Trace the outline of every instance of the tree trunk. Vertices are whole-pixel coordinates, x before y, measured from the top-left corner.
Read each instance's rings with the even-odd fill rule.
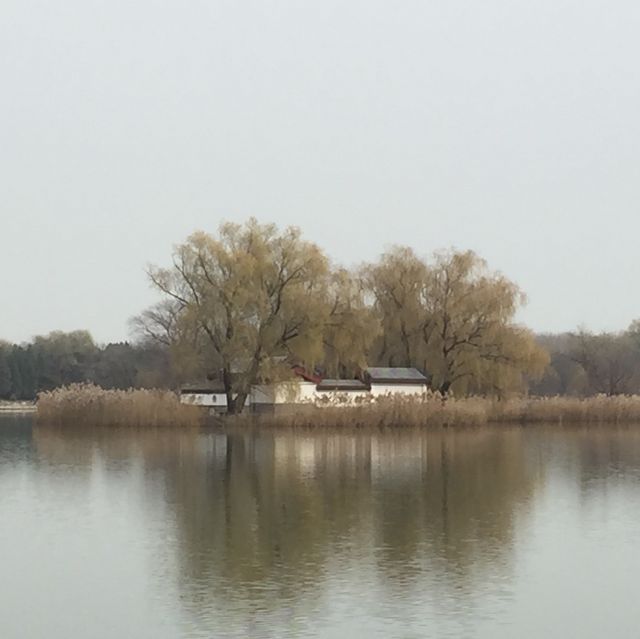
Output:
[[[401,328],[401,340],[403,344],[404,348],[404,367],[411,367],[412,364],[411,359],[411,348],[409,338],[404,328]]]
[[[227,406],[227,414],[237,414],[237,398],[235,395],[232,382],[231,374],[228,367],[223,367],[222,374],[223,383],[225,391]]]
[[[234,401],[235,407],[235,415],[241,413],[244,408],[248,394],[245,390],[244,392],[238,392],[236,396]]]

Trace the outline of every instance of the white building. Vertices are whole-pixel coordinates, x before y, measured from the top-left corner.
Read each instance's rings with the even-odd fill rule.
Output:
[[[222,382],[212,381],[214,382],[206,382],[184,386],[180,392],[180,400],[182,403],[195,405],[213,409],[217,412],[225,412],[227,408],[227,400],[225,391]]]
[[[308,373],[301,367],[293,367],[292,371],[294,376],[289,380],[266,384],[253,385],[244,406],[255,412],[277,412],[291,410],[299,410],[303,407],[352,405],[372,397],[392,395],[417,396],[427,392],[427,378],[414,368],[385,368],[377,367],[367,368],[364,374],[364,381],[356,379],[324,379]],[[181,402],[204,407],[217,412],[225,412],[227,408],[226,396],[222,383],[214,381],[182,387],[181,394]]]
[[[365,380],[370,387],[370,391],[373,396],[388,395],[419,395],[425,393],[427,389],[427,378],[415,368],[393,367],[370,367],[365,370]]]
[[[245,409],[249,408],[255,412],[264,412],[276,410],[286,410],[286,407],[304,404],[312,405],[316,397],[316,386],[322,379],[309,374],[300,367],[292,367],[293,378],[268,384],[257,384],[252,386],[245,403]],[[181,402],[200,406],[220,412],[225,412],[227,408],[226,395],[222,381],[208,381],[184,386],[181,390]]]
[[[314,402],[317,406],[330,406],[351,405],[370,396],[370,391],[368,386],[360,380],[354,379],[350,380],[340,379],[324,379],[315,387]]]
[[[293,380],[280,382],[272,384],[253,385],[250,396],[252,408],[255,412],[259,412],[272,409],[276,407],[282,408],[289,405],[309,403],[314,401],[316,390],[316,383],[301,378],[297,378]]]

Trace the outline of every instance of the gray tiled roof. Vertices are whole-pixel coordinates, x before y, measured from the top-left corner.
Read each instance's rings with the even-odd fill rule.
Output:
[[[181,387],[181,394],[220,394],[225,393],[224,383],[218,380],[205,380],[205,381],[186,384]]]
[[[368,390],[368,386],[359,380],[351,379],[353,380],[337,379],[323,379],[316,387],[318,391],[332,391],[336,390],[345,391],[364,391]]]
[[[403,383],[426,384],[427,378],[415,368],[399,367],[371,367],[366,369],[367,376],[372,383]]]

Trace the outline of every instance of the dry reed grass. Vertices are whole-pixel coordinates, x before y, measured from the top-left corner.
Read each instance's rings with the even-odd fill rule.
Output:
[[[249,413],[224,419],[228,426],[273,426],[295,428],[417,428],[476,427],[491,423],[532,424],[640,423],[640,396],[631,396],[575,398],[571,397],[517,398],[501,401],[484,398],[443,398],[437,394],[429,393],[418,397],[384,396],[346,404],[340,396],[322,405],[304,404],[293,407],[283,413],[253,415]],[[109,391],[90,384],[76,384],[40,394],[38,398],[38,421],[43,424],[142,427],[179,427],[200,425],[207,414],[200,407],[182,404],[173,392],[156,390]]]
[[[539,398],[517,398],[501,401],[478,397],[462,398],[449,397],[445,400],[437,394],[430,393],[419,397],[386,396],[368,399],[363,402],[346,405],[340,402],[321,406],[308,405],[283,413],[256,416],[244,415],[231,419],[231,423],[241,425],[253,424],[293,428],[418,428],[473,427],[496,423],[523,424],[545,423],[550,424],[573,424],[640,423],[640,396],[622,396],[614,397],[598,396],[586,398],[561,397]]]
[[[487,423],[487,413],[490,403],[480,398],[457,399],[451,398],[444,402],[439,395],[430,394],[421,396],[385,396],[373,397],[347,404],[340,396],[316,405],[311,403],[288,407],[286,412],[253,415],[245,414],[229,419],[230,425],[243,425],[273,426],[289,428],[338,428],[430,428],[470,426],[478,426]]]
[[[177,396],[170,391],[137,389],[121,390],[106,390],[91,384],[73,384],[47,392],[39,393],[37,403],[37,419],[40,424],[58,426],[170,427],[192,427],[200,425],[204,417],[202,410],[197,407],[181,404]]]
[[[533,423],[581,424],[590,423],[640,423],[640,395],[612,397],[601,395],[586,398],[566,397],[532,398],[516,398],[502,402],[493,402],[488,413],[488,422],[504,422],[528,424]]]

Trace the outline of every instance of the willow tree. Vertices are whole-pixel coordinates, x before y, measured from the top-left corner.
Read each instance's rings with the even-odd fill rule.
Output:
[[[546,353],[536,345],[532,333],[514,324],[514,314],[525,301],[525,296],[515,284],[500,274],[488,271],[486,262],[471,251],[461,252],[452,251],[437,254],[433,263],[429,268],[423,294],[425,304],[422,337],[425,355],[432,378],[432,385],[445,394],[452,388],[501,393],[523,386],[523,375],[541,375],[548,361]]]
[[[145,340],[157,343],[168,348],[180,341],[183,328],[181,320],[181,315],[184,309],[184,305],[176,299],[169,297],[152,306],[130,320],[129,324],[133,333]]]
[[[362,276],[373,298],[373,305],[381,327],[380,345],[378,359],[389,366],[421,366],[421,339],[424,320],[424,286],[427,279],[428,271],[426,264],[416,256],[412,249],[405,247],[396,247],[383,255],[377,263],[366,265],[363,269]]]
[[[379,323],[371,307],[367,304],[365,287],[361,279],[346,269],[338,269],[331,273],[324,313],[324,327],[323,338],[324,344],[323,367],[330,375],[346,378],[352,377],[367,366],[370,351],[373,343],[379,332]]]
[[[262,225],[253,218],[243,225],[227,223],[221,225],[216,237],[199,231],[175,248],[171,268],[149,268],[149,276],[154,286],[179,305],[180,322],[196,331],[212,353],[213,365],[219,367],[227,398],[228,412],[234,413],[242,410],[251,386],[265,376],[276,377],[279,373],[276,364],[277,356],[290,355],[303,362],[313,362],[321,357],[325,306],[329,272],[328,260],[315,244],[303,240],[298,229],[290,228],[281,231],[274,225]]]
[[[547,362],[546,353],[537,346],[530,332],[516,325],[513,320],[516,311],[525,299],[518,286],[499,274],[490,272],[485,262],[472,251],[437,253],[432,262],[423,261],[409,248],[398,247],[382,256],[378,263],[365,267],[364,272],[382,328],[382,333],[379,361],[389,365],[415,366],[429,375],[432,388],[446,394],[452,391],[502,394],[510,390],[523,388],[526,376],[542,374]]]
[[[129,323],[131,331],[144,343],[150,343],[160,347],[168,354],[171,372],[181,379],[205,376],[210,371],[217,367],[216,357],[207,340],[200,339],[203,334],[197,322],[186,312],[187,308],[183,303],[172,297],[167,297],[131,319]]]

